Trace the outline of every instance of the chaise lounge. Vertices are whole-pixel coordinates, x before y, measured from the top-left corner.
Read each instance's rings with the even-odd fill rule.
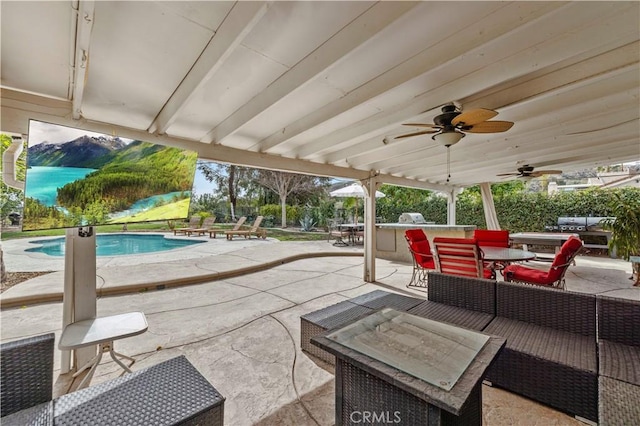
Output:
[[[258,216],[254,222],[250,229],[236,229],[225,231],[226,238],[229,240],[232,240],[234,236],[242,236],[245,238],[251,238],[251,236],[255,236],[259,238],[266,239],[266,230],[260,227],[261,223],[263,219],[263,216]]]

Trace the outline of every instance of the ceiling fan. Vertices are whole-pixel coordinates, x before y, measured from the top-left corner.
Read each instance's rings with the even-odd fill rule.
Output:
[[[418,123],[406,123],[405,126],[423,127],[428,129],[398,136],[393,139],[398,139],[405,138],[427,134],[433,134],[432,139],[447,147],[455,144],[467,133],[493,133],[504,132],[510,129],[514,123],[507,121],[487,121],[498,115],[498,112],[487,109],[474,109],[464,112],[460,111],[454,104],[447,104],[442,107],[442,113],[434,117],[434,124]]]
[[[546,170],[534,171],[534,166],[525,165],[518,168],[516,172],[499,174],[496,176],[514,176],[518,178],[536,178],[544,175],[555,174],[562,174],[562,170]]]

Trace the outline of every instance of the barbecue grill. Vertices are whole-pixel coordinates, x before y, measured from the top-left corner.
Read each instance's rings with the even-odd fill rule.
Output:
[[[545,232],[560,232],[575,233],[584,241],[584,248],[601,249],[608,249],[608,245],[611,237],[611,232],[604,230],[601,223],[603,219],[616,219],[611,217],[559,217],[557,220],[557,225],[549,226],[545,226]],[[611,252],[610,256],[615,258],[615,252]]]
[[[592,232],[603,231],[601,224],[601,221],[605,219],[612,219],[609,217],[559,217],[557,221],[557,225],[549,226],[545,226],[545,231],[550,232],[568,232],[576,233],[588,231]]]
[[[425,224],[427,223],[421,213],[417,213],[413,212],[415,213],[403,213],[399,216],[398,223],[403,224]]]

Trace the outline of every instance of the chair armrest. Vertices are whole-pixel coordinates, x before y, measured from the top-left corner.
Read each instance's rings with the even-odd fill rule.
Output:
[[[52,332],[45,335],[37,336],[1,344],[0,349],[1,388],[0,417],[52,400],[53,377],[54,342],[55,336]]]
[[[415,254],[429,258],[433,258],[434,257],[433,253],[424,253],[413,250],[410,246],[409,249],[412,254]]]

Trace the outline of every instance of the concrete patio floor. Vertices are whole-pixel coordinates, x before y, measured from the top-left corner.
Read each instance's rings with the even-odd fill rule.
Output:
[[[144,311],[150,327],[146,333],[116,342],[117,350],[136,359],[132,369],[137,370],[176,356],[184,354],[225,397],[225,425],[330,425],[334,423],[334,384],[332,368],[300,351],[300,315],[379,288],[427,297],[425,293],[406,289],[411,273],[411,265],[376,259],[377,284],[363,283],[363,258],[359,247],[338,248],[326,242],[280,242],[276,240],[210,240],[206,243],[159,254],[98,258],[98,288],[127,290],[135,292],[98,298],[98,315],[109,315],[131,311]],[[26,240],[2,241],[7,271],[58,271],[22,283],[2,293],[2,303],[18,302],[19,308],[4,308],[0,314],[2,341],[52,332],[60,339],[63,303],[24,304],[20,302],[44,293],[55,295],[63,290],[63,260],[25,252]],[[631,287],[629,263],[620,260],[580,256],[567,274],[568,290],[640,299],[640,288]],[[483,386],[484,425],[519,425],[582,424],[567,415],[502,390]],[[91,383],[95,384],[120,375],[122,370],[108,358],[104,358]],[[59,375],[60,351],[55,350],[55,395],[67,392],[70,386],[69,375]],[[151,283],[177,283],[189,276],[196,276],[202,283],[158,290]]]

